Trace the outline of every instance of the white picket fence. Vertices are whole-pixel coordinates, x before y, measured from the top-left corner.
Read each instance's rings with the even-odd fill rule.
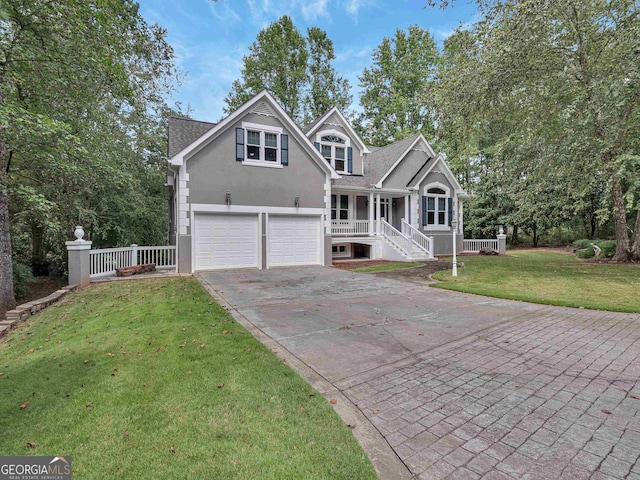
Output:
[[[121,268],[144,264],[154,263],[157,269],[176,269],[176,246],[139,246],[133,245],[128,247],[101,249],[90,250],[90,278],[95,278],[104,276],[115,275],[117,268]]]
[[[463,239],[463,252],[478,252],[482,249],[489,249],[497,251],[499,250],[498,241],[497,239]]]

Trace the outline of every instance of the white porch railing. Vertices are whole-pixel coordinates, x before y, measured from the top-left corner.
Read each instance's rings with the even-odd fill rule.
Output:
[[[142,264],[155,263],[157,269],[175,269],[177,264],[176,261],[176,246],[133,246],[127,247],[90,250],[90,278],[95,278],[103,276],[114,275],[117,268],[122,268]]]
[[[433,237],[429,237],[425,235],[417,229],[411,225],[403,219],[401,221],[402,229],[402,233],[413,241],[415,245],[429,255],[429,257],[433,258],[434,252],[434,241]]]
[[[345,235],[369,235],[369,220],[332,220],[332,234]]]
[[[395,228],[383,219],[381,219],[381,225],[382,235],[405,254],[410,257],[412,253],[413,247],[413,241]]]
[[[499,250],[498,239],[463,239],[463,252],[478,252],[482,249],[489,249],[497,251]]]

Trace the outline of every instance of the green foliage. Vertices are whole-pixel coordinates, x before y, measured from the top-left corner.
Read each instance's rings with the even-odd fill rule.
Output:
[[[601,249],[600,257],[606,258],[610,258],[614,256],[616,249],[616,240],[602,240],[578,239],[573,242],[573,246],[577,249],[576,254],[579,258],[591,258],[595,257],[595,250],[592,245],[593,244],[597,246]]]
[[[429,31],[415,25],[409,27],[408,31],[398,30],[393,38],[385,37],[372,54],[373,65],[369,68],[365,68],[359,79],[362,90],[360,101],[363,111],[359,117],[356,126],[364,140],[374,145],[383,146],[416,133],[421,133],[428,139],[434,139],[433,85],[438,56],[437,46]]]
[[[33,278],[30,267],[24,264],[13,261],[13,277],[14,293],[17,298],[21,298],[25,297],[28,292],[28,287],[29,281]]]
[[[290,117],[299,124],[306,122],[325,112],[334,105],[345,111],[351,103],[348,81],[337,75],[331,63],[335,58],[333,44],[324,31],[317,27],[309,28],[307,32],[307,38],[295,27],[291,18],[285,15],[258,33],[256,41],[249,47],[250,54],[243,56],[242,78],[233,82],[231,91],[225,99],[225,113],[230,114],[255,95],[265,89],[271,93]]]
[[[640,64],[637,60],[640,39],[639,4],[633,1],[597,2],[541,0],[479,2],[482,20],[466,31],[459,31],[447,41],[438,74],[437,109],[440,135],[452,150],[454,167],[472,188],[476,180],[467,160],[481,153],[492,153],[500,164],[501,186],[512,192],[513,208],[506,219],[510,224],[527,230],[534,239],[547,229],[571,222],[574,216],[581,216],[587,235],[594,235],[598,225],[606,221],[614,221],[617,244],[616,258],[623,260],[634,254],[640,259],[640,241],[630,248],[627,214],[636,217],[636,228],[640,228],[640,210],[638,206],[638,168],[637,153],[640,146]]]
[[[589,246],[589,247],[579,250],[576,252],[576,256],[580,258],[586,259],[595,257],[595,251],[592,246]]]
[[[7,153],[0,161],[1,172],[5,173],[12,235],[16,239],[14,254],[24,263],[47,261],[63,267],[65,257],[64,244],[76,225],[82,225],[96,247],[138,243],[163,244],[166,240],[166,200],[163,194],[166,142],[165,138],[166,118],[173,111],[165,105],[164,96],[171,91],[175,73],[172,48],[166,43],[164,29],[146,24],[133,0],[107,0],[96,3],[77,0],[3,0],[2,5],[6,18],[0,27],[0,57],[4,62],[0,82],[0,141],[6,145]]]

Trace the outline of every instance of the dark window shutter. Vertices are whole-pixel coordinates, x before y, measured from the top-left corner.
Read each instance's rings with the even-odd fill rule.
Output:
[[[453,198],[448,198],[448,225],[450,226],[452,225],[453,211]]]
[[[288,135],[286,134],[281,134],[281,163],[284,167],[289,165],[288,149]]]
[[[318,151],[322,150],[320,148],[320,143],[318,142],[314,142],[314,146]]]
[[[347,169],[348,173],[353,173],[353,151],[352,147],[348,147],[347,150]]]
[[[236,161],[244,161],[244,128],[236,128]]]
[[[422,225],[425,226],[427,225],[427,198],[426,196],[422,196]]]

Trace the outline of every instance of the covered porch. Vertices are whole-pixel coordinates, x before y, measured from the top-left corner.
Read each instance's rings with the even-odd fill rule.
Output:
[[[417,217],[417,199],[412,202],[412,195],[408,192],[361,191],[335,190],[331,196],[331,232],[334,237],[357,237],[377,235],[382,231],[381,218],[398,230],[403,230],[402,219],[411,225]],[[412,211],[412,203],[416,206]]]

